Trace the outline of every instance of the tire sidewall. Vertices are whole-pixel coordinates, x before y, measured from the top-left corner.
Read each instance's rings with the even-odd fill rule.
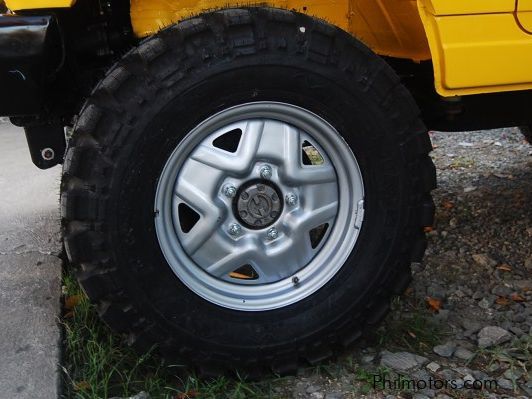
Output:
[[[372,91],[364,92],[334,70],[326,67],[311,68],[297,60],[290,65],[290,60],[269,60],[270,66],[261,65],[257,59],[217,66],[199,72],[178,86],[160,93],[135,111],[136,117],[127,130],[127,143],[118,153],[113,173],[106,218],[109,242],[114,250],[116,266],[122,271],[124,282],[141,312],[167,328],[173,336],[194,346],[206,345],[214,351],[217,347],[234,347],[236,352],[251,349],[289,346],[295,340],[312,342],[319,335],[333,334],[349,318],[363,316],[370,302],[395,264],[400,244],[396,242],[397,232],[406,227],[402,213],[408,193],[408,185],[397,140],[386,131],[394,128]],[[354,249],[338,274],[315,294],[286,308],[265,312],[241,312],[223,308],[202,299],[182,284],[166,262],[158,244],[154,224],[154,201],[158,179],[168,158],[186,134],[205,119],[229,107],[255,101],[271,101],[284,102],[304,108],[322,117],[339,131],[357,158],[363,177],[366,195],[364,224]]]

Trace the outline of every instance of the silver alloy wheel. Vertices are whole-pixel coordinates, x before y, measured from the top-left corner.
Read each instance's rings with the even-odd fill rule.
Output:
[[[290,104],[273,102],[255,102],[229,108],[205,120],[185,137],[169,158],[159,180],[155,202],[155,226],[161,250],[173,271],[186,286],[208,301],[227,308],[245,311],[264,311],[284,307],[304,299],[321,288],[339,271],[354,248],[364,217],[364,186],[358,163],[349,147],[333,126],[312,112]],[[252,220],[258,226],[243,225],[243,217],[239,214],[251,201],[255,218],[245,217],[246,222]],[[298,198],[293,206],[283,205],[286,194]],[[236,187],[239,193],[233,198],[226,195],[226,187]],[[259,196],[260,185],[267,187],[268,198]],[[264,173],[265,167],[271,168],[271,175]],[[218,145],[231,140],[235,142],[231,145]],[[276,195],[280,206],[274,205]],[[277,209],[280,215],[270,214]],[[250,201],[248,195],[256,195]]]

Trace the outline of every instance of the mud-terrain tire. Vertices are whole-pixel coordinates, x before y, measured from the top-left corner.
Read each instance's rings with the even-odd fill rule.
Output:
[[[520,128],[521,133],[523,134],[528,143],[532,144],[532,128],[529,126],[524,126]]]
[[[116,331],[128,335],[130,343],[142,352],[156,346],[163,356],[179,360],[210,376],[235,370],[252,375],[273,372],[284,374],[295,372],[299,365],[316,364],[342,350],[364,334],[371,334],[388,311],[391,297],[405,291],[411,279],[410,264],[421,260],[427,245],[423,227],[433,224],[434,205],[429,192],[436,187],[435,168],[428,154],[433,149],[417,106],[392,69],[373,52],[345,32],[325,22],[285,10],[258,7],[214,11],[184,21],[145,40],[111,68],[82,109],[65,158],[62,186],[62,220],[66,250],[71,263],[79,268],[79,281],[104,321]],[[169,237],[160,220],[168,210],[157,208],[168,182],[179,181],[170,171],[173,160],[210,118],[244,106],[252,124],[256,110],[269,124],[284,123],[284,131],[291,131],[287,119],[299,128],[297,114],[321,126],[345,157],[330,154],[337,177],[338,215],[347,208],[353,221],[347,233],[353,243],[346,251],[329,255],[343,260],[324,281],[315,281],[311,290],[297,270],[288,277],[294,284],[293,293],[302,297],[272,296],[246,311],[247,304],[233,305],[230,291],[219,301],[203,284],[211,277],[194,265],[182,270],[169,266],[181,260],[171,257],[182,249],[162,242]],[[356,195],[340,172],[361,177],[363,184],[363,209],[342,200]],[[283,232],[278,238],[265,230],[248,229],[236,230],[222,239],[238,241],[238,236],[266,234],[275,242],[286,238]],[[267,109],[286,110],[291,118],[275,120]],[[320,130],[305,136],[320,148]],[[336,241],[325,240],[322,250],[348,241],[337,237]],[[258,161],[273,164],[284,161],[273,154]],[[330,228],[330,239],[344,221],[337,218]],[[285,204],[282,217],[289,226],[290,206]],[[220,224],[216,234],[226,234],[225,220],[213,221]],[[301,205],[302,215],[313,199],[308,197]],[[197,176],[198,188],[206,179],[207,174]],[[332,261],[321,264],[325,271],[334,266]],[[280,273],[295,267],[287,261]],[[223,194],[215,200],[218,207],[225,201]],[[360,167],[347,170],[343,161]],[[201,155],[185,156],[182,163]],[[282,167],[273,176],[284,177]]]

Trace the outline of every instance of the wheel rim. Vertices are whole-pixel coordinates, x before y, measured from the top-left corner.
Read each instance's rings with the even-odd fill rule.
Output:
[[[364,219],[364,186],[359,166],[353,153],[334,127],[312,112],[290,104],[271,102],[255,102],[241,105],[224,110],[201,123],[187,135],[170,156],[159,179],[155,202],[155,227],[161,250],[172,270],[187,287],[206,300],[227,308],[246,311],[263,311],[284,307],[302,300],[321,288],[336,275],[355,246]]]

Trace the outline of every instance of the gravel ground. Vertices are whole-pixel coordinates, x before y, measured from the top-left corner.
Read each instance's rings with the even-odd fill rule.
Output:
[[[424,264],[413,264],[414,280],[402,297],[393,302],[391,312],[381,327],[367,336],[355,349],[330,363],[300,371],[300,375],[248,384],[236,382],[238,392],[227,397],[246,398],[372,399],[527,398],[532,397],[532,174],[532,149],[517,129],[498,129],[490,131],[461,133],[431,133],[434,146],[433,157],[438,170],[439,188],[433,193],[437,211],[435,226],[427,229],[429,244]],[[142,391],[135,399],[147,399],[148,395]],[[187,398],[184,393],[175,398]]]
[[[414,281],[403,297],[396,303],[384,326],[371,338],[350,354],[329,365],[301,372],[300,376],[286,379],[274,389],[279,397],[326,399],[353,398],[470,398],[529,398],[532,394],[532,149],[517,129],[499,129],[490,131],[461,133],[431,133],[434,146],[433,158],[438,169],[439,187],[434,193],[437,210],[436,224],[432,230],[428,228],[429,245],[424,264],[414,266]],[[390,381],[384,389],[377,381],[386,377]]]

